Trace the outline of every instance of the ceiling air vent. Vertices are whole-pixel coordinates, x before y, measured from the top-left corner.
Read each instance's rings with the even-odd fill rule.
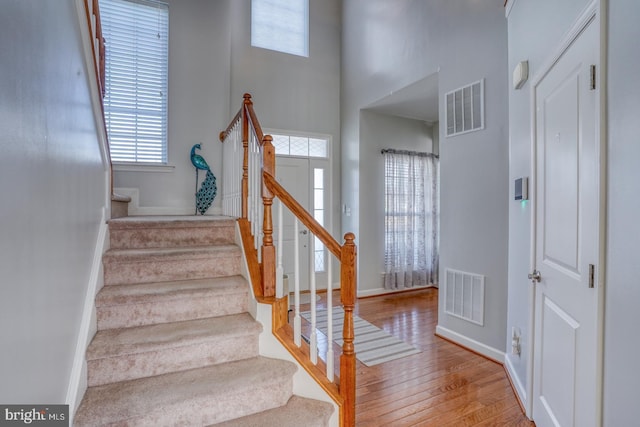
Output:
[[[447,93],[446,95],[446,122],[447,126],[446,133],[447,137],[484,129],[484,79],[479,81]]]

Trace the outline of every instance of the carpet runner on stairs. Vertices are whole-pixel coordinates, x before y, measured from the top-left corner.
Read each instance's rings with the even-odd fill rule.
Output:
[[[137,426],[206,426],[221,423],[225,426],[327,426],[334,407],[330,404],[294,396],[292,390],[296,366],[289,362],[259,356],[258,338],[262,328],[247,312],[249,294],[247,282],[240,275],[241,251],[234,243],[234,220],[220,217],[128,217],[110,220],[110,249],[103,257],[105,285],[96,296],[97,332],[86,353],[89,387],[75,416],[74,426],[118,425]]]

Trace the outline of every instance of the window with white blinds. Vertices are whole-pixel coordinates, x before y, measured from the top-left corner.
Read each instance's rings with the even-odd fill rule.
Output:
[[[251,45],[253,46],[305,57],[309,56],[308,42],[309,38],[308,0],[252,0],[251,19]]]
[[[100,0],[100,6],[103,35],[106,41],[106,68],[104,108],[112,161],[116,162],[167,163],[167,103],[168,81],[168,4],[155,0]]]

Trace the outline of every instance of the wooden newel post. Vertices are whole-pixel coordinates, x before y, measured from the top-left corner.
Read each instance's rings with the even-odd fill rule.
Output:
[[[276,279],[276,256],[275,247],[273,244],[273,226],[272,213],[273,193],[267,188],[262,178],[262,195],[264,208],[263,223],[262,265],[263,269],[263,291],[265,297],[271,297],[275,296]],[[263,151],[263,173],[267,173],[275,177],[275,152],[271,135],[265,135],[263,141],[262,147]]]
[[[355,427],[356,372],[356,361],[354,345],[354,326],[353,313],[355,305],[356,289],[357,280],[356,273],[357,249],[354,241],[356,236],[352,233],[347,233],[345,236],[345,242],[341,250],[341,300],[344,310],[343,345],[340,360],[340,393],[344,400],[343,413],[343,426],[351,427]]]
[[[245,92],[242,112],[242,135],[243,149],[242,194],[242,219],[248,219],[248,205],[249,183],[249,128],[248,107],[252,104],[251,95]]]

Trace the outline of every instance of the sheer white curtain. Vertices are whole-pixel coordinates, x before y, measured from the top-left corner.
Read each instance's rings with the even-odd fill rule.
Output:
[[[397,289],[438,283],[439,243],[439,208],[438,204],[439,174],[439,158],[433,154],[391,150],[383,150],[385,162],[385,289]]]

